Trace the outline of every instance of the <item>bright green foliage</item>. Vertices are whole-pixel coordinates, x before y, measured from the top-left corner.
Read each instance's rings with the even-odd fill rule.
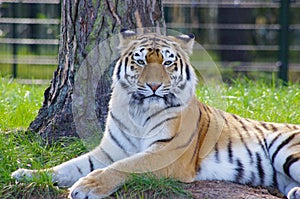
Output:
[[[73,138],[64,138],[50,146],[49,146],[37,135],[33,133],[22,131],[13,131],[5,133],[1,130],[0,133],[0,198],[29,198],[33,197],[42,198],[57,198],[63,192],[51,183],[51,176],[45,173],[38,178],[32,180],[28,180],[28,182],[16,183],[14,181],[10,176],[12,172],[19,168],[36,169],[48,168],[61,163],[81,154],[81,153],[85,152],[85,148],[79,139]]]
[[[0,194],[1,198],[13,199],[14,198],[22,198],[27,199],[32,197],[49,199],[54,198],[58,198],[58,196],[64,193],[52,184],[51,180],[51,176],[44,173],[40,178],[36,178],[27,182],[15,183],[13,179],[10,176],[13,171],[19,168],[36,169],[48,168],[68,160],[86,151],[85,148],[79,139],[73,138],[64,138],[50,146],[43,142],[40,136],[33,133],[22,131],[13,131],[5,133],[0,131]]]
[[[233,84],[229,85],[224,84],[222,88],[219,91],[221,95],[212,95],[222,99],[213,99],[211,96],[211,90],[204,86],[197,90],[197,95],[202,102],[213,105],[220,100],[225,104],[220,108],[226,111],[247,118],[263,121],[270,122],[289,123],[300,124],[300,84],[291,84],[287,86],[277,85],[273,82],[269,83],[262,82],[264,81],[256,82],[245,80],[236,80]]]
[[[268,86],[263,83],[257,83],[249,82],[245,85],[240,83],[236,83],[235,85],[228,88],[228,95],[237,97],[236,99],[232,98],[229,101],[228,112],[234,112],[244,117],[259,120],[267,121],[271,122],[290,123],[300,124],[300,111],[299,107],[300,103],[300,85],[294,84],[296,85],[282,86]]]
[[[46,87],[45,85],[41,86],[35,85],[21,85],[15,82],[11,82],[7,80],[0,79],[0,123],[0,129],[4,130],[16,128],[27,128],[36,115],[43,102],[43,94]]]
[[[132,174],[131,177],[125,184],[118,192],[114,194],[116,198],[124,198],[133,199],[140,198],[138,199],[155,198],[173,198],[177,197],[182,198],[191,198],[191,194],[184,189],[184,184],[174,179],[170,178],[160,178],[151,173],[146,173],[144,174]]]

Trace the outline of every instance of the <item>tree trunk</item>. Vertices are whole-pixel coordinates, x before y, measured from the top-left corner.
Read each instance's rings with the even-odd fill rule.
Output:
[[[123,28],[133,29],[143,27],[165,27],[161,0],[100,0],[96,1],[88,0],[63,0],[62,4],[61,29],[59,48],[59,60],[58,67],[54,74],[50,87],[45,91],[43,104],[36,118],[30,125],[28,130],[39,133],[45,139],[51,141],[63,136],[77,136],[72,111],[72,107],[75,78],[80,66],[87,56],[90,51],[102,41],[119,32]],[[97,91],[96,96],[102,96],[101,100],[97,100],[95,105],[98,119],[99,119],[100,126],[104,126],[107,111],[107,107],[110,94],[110,82],[109,78],[104,81],[102,77],[101,86]],[[110,75],[105,76],[110,78]],[[115,51],[117,49],[110,49]]]

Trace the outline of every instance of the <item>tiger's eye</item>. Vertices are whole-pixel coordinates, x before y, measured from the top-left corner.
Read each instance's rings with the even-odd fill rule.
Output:
[[[144,65],[146,63],[142,60],[137,60],[137,63],[141,65]]]
[[[164,65],[168,66],[172,64],[172,61],[166,61],[165,60]]]

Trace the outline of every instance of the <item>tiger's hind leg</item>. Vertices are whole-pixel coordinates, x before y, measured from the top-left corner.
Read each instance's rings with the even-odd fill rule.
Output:
[[[289,197],[289,199],[300,199],[300,129],[289,132],[278,132],[270,135],[267,139],[269,153],[272,164],[274,168],[278,172],[275,180],[279,190]]]

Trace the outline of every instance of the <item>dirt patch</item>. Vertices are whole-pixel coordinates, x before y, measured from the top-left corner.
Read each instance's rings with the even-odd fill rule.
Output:
[[[283,194],[279,193],[277,189],[271,188],[253,187],[229,182],[221,181],[199,181],[187,184],[186,185],[186,189],[191,193],[191,197],[185,196],[187,197],[179,196],[169,196],[164,198],[160,197],[158,198],[162,199],[184,199],[188,198],[199,199],[281,199],[285,198]],[[154,192],[152,191],[148,193],[144,193],[142,197],[137,194],[133,194],[128,190],[126,191],[121,189],[118,195],[113,194],[113,195],[106,198],[113,199],[133,199],[131,198],[137,199],[139,198],[152,199],[156,198]],[[67,192],[59,197],[56,199],[63,199],[67,198]]]
[[[276,199],[283,198],[285,197],[274,188],[269,188],[253,187],[229,182],[219,181],[199,181],[187,185],[187,189],[192,193],[192,197],[196,199]]]

